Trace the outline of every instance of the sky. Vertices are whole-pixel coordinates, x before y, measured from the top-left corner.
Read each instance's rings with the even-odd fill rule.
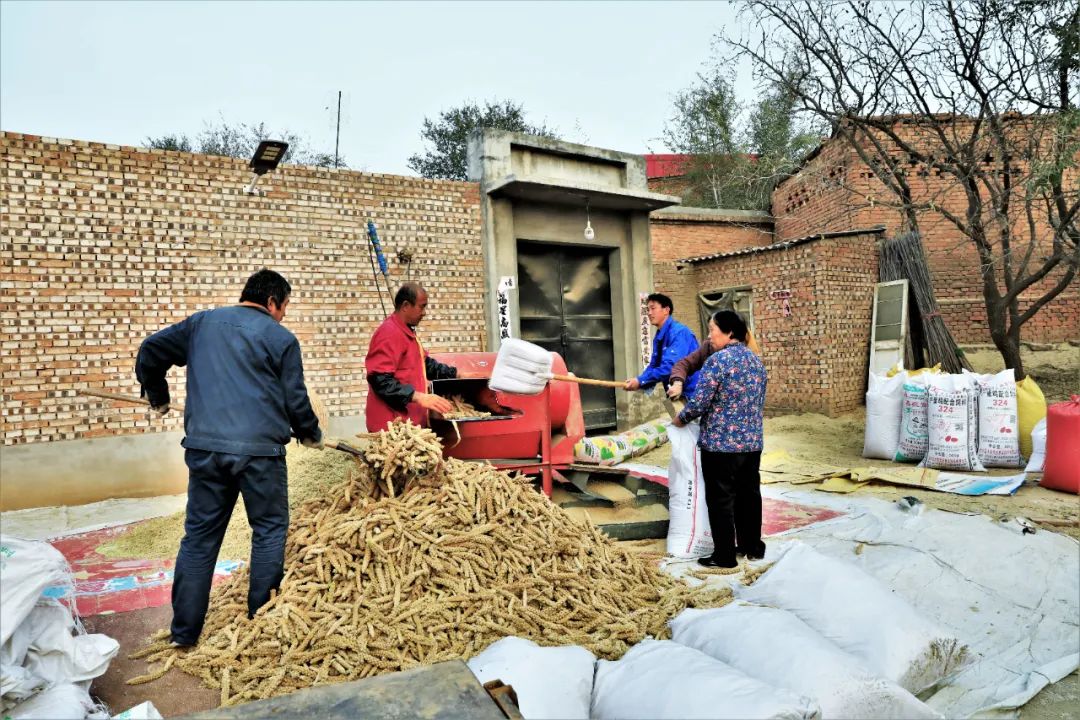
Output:
[[[676,92],[691,85],[710,57],[715,33],[736,22],[736,10],[731,4],[707,2],[453,2],[424,3],[340,2],[20,2],[0,1],[0,129],[31,134],[139,146],[149,137],[182,133],[194,138],[209,122],[256,123],[301,135],[313,149],[333,153],[338,90],[343,92],[340,151],[350,168],[374,172],[408,174],[407,159],[424,148],[420,135],[423,119],[471,100],[512,100],[522,104],[530,121],[555,127],[565,139],[638,154],[667,151],[660,138]],[[736,82],[737,91],[748,96],[753,89],[745,71]]]

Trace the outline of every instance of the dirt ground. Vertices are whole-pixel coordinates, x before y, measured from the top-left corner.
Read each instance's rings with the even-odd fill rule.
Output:
[[[128,679],[142,675],[154,669],[142,660],[131,660],[127,656],[146,646],[148,637],[170,623],[172,616],[171,606],[167,606],[83,618],[88,632],[105,634],[119,641],[120,648],[105,674],[93,681],[91,693],[108,706],[113,716],[149,699],[164,717],[182,716],[216,708],[219,704],[219,692],[205,687],[200,680],[184,672],[173,671],[157,681],[131,686],[125,684]]]
[[[1067,400],[1071,394],[1080,393],[1080,346],[1068,343],[1064,343],[1048,348],[1040,346],[1038,350],[1029,345],[1022,345],[1021,356],[1025,371],[1036,380],[1048,403]],[[983,346],[965,347],[965,354],[971,364],[974,371],[981,373],[998,372],[1004,369],[1004,363],[1000,354],[995,348]]]

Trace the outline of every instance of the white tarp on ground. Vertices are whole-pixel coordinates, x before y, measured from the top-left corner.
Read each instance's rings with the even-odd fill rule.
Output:
[[[852,562],[884,583],[921,612],[954,633],[976,653],[976,660],[925,701],[946,717],[990,716],[1009,717],[1047,684],[1058,681],[1078,668],[1080,657],[1080,544],[1068,537],[1043,530],[1025,535],[1017,522],[999,522],[983,515],[963,515],[918,507],[906,511],[891,503],[874,498],[839,497],[798,491],[770,494],[794,501],[834,507],[850,514],[797,530],[771,540],[766,561],[779,557],[788,538],[801,540],[823,553]],[[672,566],[675,575],[686,568]]]

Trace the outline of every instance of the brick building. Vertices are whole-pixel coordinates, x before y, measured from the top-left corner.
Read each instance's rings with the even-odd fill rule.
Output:
[[[771,195],[776,240],[784,240],[817,233],[883,226],[887,237],[902,230],[899,212],[887,205],[892,196],[872,171],[842,140],[834,139],[824,142],[793,175],[780,183]],[[991,343],[984,304],[979,256],[972,241],[937,211],[927,210],[919,212],[919,224],[934,289],[943,318],[958,344]],[[1080,338],[1080,284],[1074,280],[1070,287],[1044,307],[1022,329],[1022,339],[1035,342],[1057,342]],[[967,210],[966,196],[956,180],[935,169],[905,161],[910,169],[905,173],[915,202],[946,208],[963,218]],[[1041,293],[1060,279],[1064,270],[1061,265],[1043,281],[1021,296],[1021,312]],[[938,151],[933,139],[911,140],[931,153]],[[1021,203],[1015,203],[1020,238],[1024,237]],[[1043,218],[1035,217],[1042,237],[1049,237],[1051,233]],[[1065,180],[1076,191],[1080,186],[1080,180],[1075,172]],[[912,135],[919,130],[906,128],[903,117],[898,119],[899,132]],[[998,160],[990,153],[984,161],[989,167]],[[1015,251],[1021,254],[1028,244],[1018,244]],[[1040,258],[1036,245],[1035,262]]]

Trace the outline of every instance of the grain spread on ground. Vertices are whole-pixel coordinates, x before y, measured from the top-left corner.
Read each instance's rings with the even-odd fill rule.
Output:
[[[519,635],[547,645],[580,644],[601,657],[615,659],[646,636],[667,637],[667,621],[687,606],[718,607],[731,600],[728,588],[690,587],[618,546],[590,523],[577,522],[537,491],[530,482],[485,465],[440,458],[434,464],[427,448],[435,435],[410,425],[393,428],[369,445],[369,460],[321,497],[309,501],[295,513],[287,541],[285,573],[280,592],[249,621],[246,614],[247,570],[242,570],[215,589],[201,642],[188,652],[169,648],[164,631],[136,655],[163,665],[129,683],[149,682],[176,666],[220,690],[222,706],[271,697],[305,687],[345,681],[473,655],[504,635]],[[420,459],[402,458],[407,435]],[[414,471],[423,464],[426,476]]]

